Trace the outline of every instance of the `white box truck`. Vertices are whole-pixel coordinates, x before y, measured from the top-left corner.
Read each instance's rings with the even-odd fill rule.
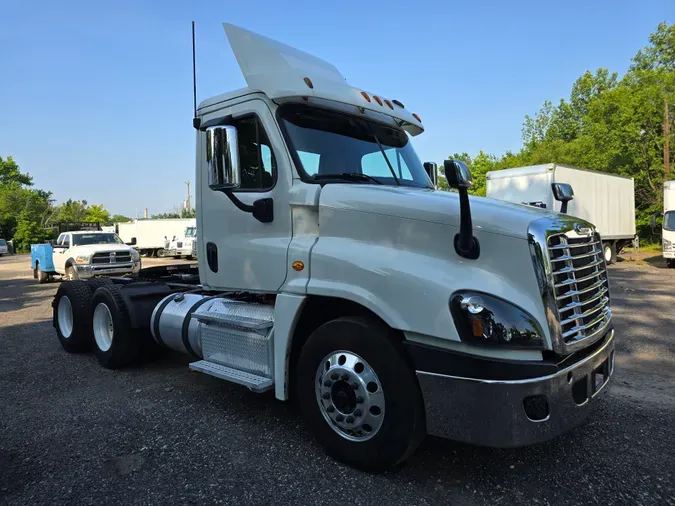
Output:
[[[634,183],[633,179],[606,173],[578,168],[556,163],[543,164],[488,172],[486,176],[486,194],[488,198],[538,206],[559,212],[562,205],[553,198],[552,183],[566,183],[572,186],[575,197],[568,204],[567,214],[581,218],[594,224],[601,235],[604,258],[609,265],[616,260],[616,255],[626,246],[632,244],[636,234]]]
[[[675,181],[668,181],[664,183],[664,212],[662,226],[662,244],[663,256],[666,260],[667,264],[669,268],[675,268]]]
[[[196,220],[193,218],[185,219],[137,219],[127,222],[121,222],[115,224],[117,234],[126,243],[134,246],[136,250],[145,256],[155,256],[162,257],[167,256],[167,251],[170,243],[175,237],[179,237],[183,235],[187,227],[195,225]]]
[[[198,263],[142,268],[136,280],[70,281],[60,285],[53,301],[55,333],[66,352],[93,350],[101,365],[112,369],[131,365],[144,346],[161,346],[193,357],[189,369],[248,387],[253,392],[273,391],[276,400],[295,400],[315,438],[336,458],[361,469],[384,470],[408,458],[427,434],[496,447],[522,446],[548,440],[583,422],[612,381],[615,343],[606,268],[596,228],[584,219],[468,195],[471,177],[463,161],[445,161],[447,182],[458,192],[436,191],[409,139],[424,132],[422,120],[397,100],[350,85],[332,64],[289,46],[226,23],[225,29],[248,87],[203,101],[194,111]]]

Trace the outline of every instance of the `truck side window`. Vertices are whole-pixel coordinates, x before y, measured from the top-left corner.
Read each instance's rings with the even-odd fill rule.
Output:
[[[68,234],[64,234],[62,242],[62,244],[68,248],[70,247],[70,235]]]
[[[238,134],[238,146],[241,171],[241,184],[240,189],[247,190],[264,190],[271,189],[274,185],[274,180],[276,172],[276,163],[269,139],[260,120],[255,116],[248,116],[234,121]]]
[[[63,244],[63,241],[65,237],[65,234],[60,234],[56,242],[57,245],[59,245]]]

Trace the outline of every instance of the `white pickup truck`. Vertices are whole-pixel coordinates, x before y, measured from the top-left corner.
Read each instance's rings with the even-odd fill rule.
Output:
[[[46,282],[51,275],[59,274],[65,276],[68,280],[83,279],[101,275],[121,275],[133,273],[137,273],[141,267],[140,255],[135,249],[127,245],[115,233],[94,231],[74,231],[61,233],[54,245],[48,244],[37,244],[31,246],[31,263],[35,278],[40,282]]]

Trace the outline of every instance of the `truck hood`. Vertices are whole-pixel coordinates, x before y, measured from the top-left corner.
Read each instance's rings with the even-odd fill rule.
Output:
[[[371,213],[448,225],[459,228],[460,222],[459,194],[452,192],[419,188],[347,184],[328,184],[322,189],[320,197],[320,206]],[[473,226],[477,230],[526,239],[529,225],[532,221],[547,216],[553,216],[557,214],[542,209],[485,198],[470,196]]]
[[[94,244],[92,245],[76,245],[71,249],[76,249],[80,253],[94,253],[106,251],[107,252],[129,252],[132,248],[126,245],[118,244]]]

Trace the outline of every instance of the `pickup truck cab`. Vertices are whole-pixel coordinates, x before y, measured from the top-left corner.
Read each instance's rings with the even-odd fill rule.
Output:
[[[50,276],[58,274],[64,276],[69,280],[89,278],[102,275],[121,275],[133,273],[137,273],[141,267],[140,255],[136,250],[126,244],[114,233],[95,231],[74,231],[60,234],[54,245],[48,244],[31,245],[31,263],[35,278],[40,282],[46,281]]]

